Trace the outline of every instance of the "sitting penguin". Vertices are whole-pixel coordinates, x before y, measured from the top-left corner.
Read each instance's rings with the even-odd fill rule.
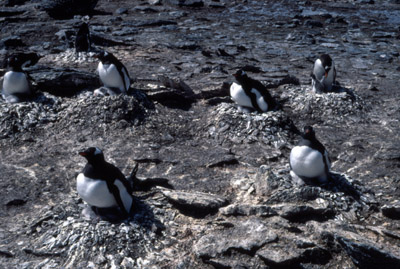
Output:
[[[336,79],[336,68],[335,70],[334,62],[328,54],[322,54],[314,63],[313,71],[311,75],[312,81],[312,88],[313,92],[318,93],[327,92],[331,91],[333,84]]]
[[[128,71],[124,65],[112,54],[108,52],[104,51],[95,55],[95,57],[99,59],[99,62],[97,70],[99,74],[100,79],[104,85],[107,90],[106,93],[110,95],[127,94],[130,87],[131,82],[130,77]],[[105,95],[103,91],[99,91],[94,93],[96,94]]]
[[[291,171],[290,173],[293,179],[299,183],[308,182],[314,182],[316,179],[318,183],[323,183],[328,180],[329,172],[331,167],[331,163],[329,158],[328,153],[323,145],[319,142],[315,136],[315,132],[311,126],[306,126],[302,135],[302,138],[298,145],[294,147],[291,151],[290,156],[290,163]]]
[[[101,216],[103,212],[114,212],[114,216],[122,215],[123,219],[127,217],[132,213],[133,205],[132,186],[118,168],[104,160],[104,153],[97,147],[91,147],[78,153],[86,158],[88,162],[81,173],[77,176],[77,191],[81,198],[88,204],[89,204],[96,213]]]
[[[32,95],[30,77],[28,73],[22,70],[22,66],[26,60],[21,59],[17,54],[10,56],[7,61],[7,64],[10,69],[9,71],[5,73],[3,80],[2,91],[2,95],[5,100],[10,103],[15,103],[27,100]]]
[[[265,112],[276,108],[277,104],[266,88],[261,82],[251,78],[242,70],[238,70],[233,76],[234,76],[239,84],[233,82],[230,88],[230,93],[232,100],[238,104],[240,109],[242,109],[245,111],[250,111]]]

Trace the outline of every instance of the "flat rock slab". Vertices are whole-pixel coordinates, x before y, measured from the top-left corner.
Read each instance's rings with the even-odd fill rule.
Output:
[[[397,201],[394,201],[390,204],[385,205],[381,208],[382,212],[383,215],[389,218],[396,219],[400,219],[400,202],[399,200],[395,200]]]
[[[233,204],[222,208],[221,207],[219,211],[222,215],[231,216],[249,216],[253,215],[265,217],[269,217],[277,215],[277,212],[270,207],[265,205],[261,205],[241,204]]]
[[[204,214],[213,213],[221,207],[227,204],[227,199],[221,196],[206,193],[198,192],[189,192],[177,191],[163,190],[162,193],[167,199],[179,209],[187,213],[192,214]]]
[[[231,250],[237,250],[242,253],[247,253],[250,255],[264,245],[278,240],[278,236],[263,222],[258,219],[250,219],[244,222],[239,222],[235,224],[235,226],[229,229],[213,231],[206,235],[200,238],[193,248],[196,255],[201,258],[206,260],[212,258],[225,254]]]

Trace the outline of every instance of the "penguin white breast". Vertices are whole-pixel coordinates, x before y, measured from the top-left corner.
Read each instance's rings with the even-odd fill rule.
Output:
[[[101,208],[106,208],[118,206],[114,196],[108,189],[106,181],[97,179],[93,179],[85,177],[83,173],[80,173],[77,178],[77,189],[78,193],[82,199],[90,205],[95,206]],[[118,187],[120,196],[125,208],[127,212],[129,212],[133,201],[132,196],[128,192],[122,182],[118,180],[115,180],[114,184]]]
[[[290,164],[292,170],[296,175],[311,178],[316,178],[325,175],[325,166],[322,154],[317,150],[315,150],[307,146],[297,146],[292,149],[290,156]]]
[[[28,81],[25,73],[21,72],[8,71],[4,76],[3,83],[3,90],[5,94],[30,93],[29,86]]]
[[[230,93],[232,100],[236,102],[239,106],[254,108],[251,102],[251,98],[247,95],[242,86],[234,82],[233,82],[230,88]],[[256,95],[256,100],[259,107],[262,111],[266,111],[268,110],[268,106],[263,97],[258,90],[254,89],[250,91]]]
[[[324,68],[320,59],[317,59],[315,62],[314,66],[313,73],[316,79],[321,83],[322,83],[326,91],[327,90],[331,90],[334,79],[334,73],[335,71],[334,62],[332,59],[332,64],[331,68],[328,73],[327,77],[325,77],[325,68]]]
[[[117,88],[124,92],[126,91],[124,84],[123,79],[118,71],[116,66],[113,64],[103,64],[101,61],[98,66],[98,70],[100,78],[103,83],[106,87]]]

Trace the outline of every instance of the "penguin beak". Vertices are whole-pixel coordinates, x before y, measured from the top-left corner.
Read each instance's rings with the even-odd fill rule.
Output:
[[[328,72],[325,72],[325,78],[327,78],[328,74]]]
[[[88,156],[88,153],[85,151],[80,151],[79,154],[80,155],[84,157]]]
[[[237,76],[237,74],[231,74],[236,78]]]

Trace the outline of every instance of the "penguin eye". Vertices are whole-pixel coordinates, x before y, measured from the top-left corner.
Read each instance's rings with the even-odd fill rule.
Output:
[[[245,76],[246,75],[245,71],[242,70],[241,75],[241,76]]]

